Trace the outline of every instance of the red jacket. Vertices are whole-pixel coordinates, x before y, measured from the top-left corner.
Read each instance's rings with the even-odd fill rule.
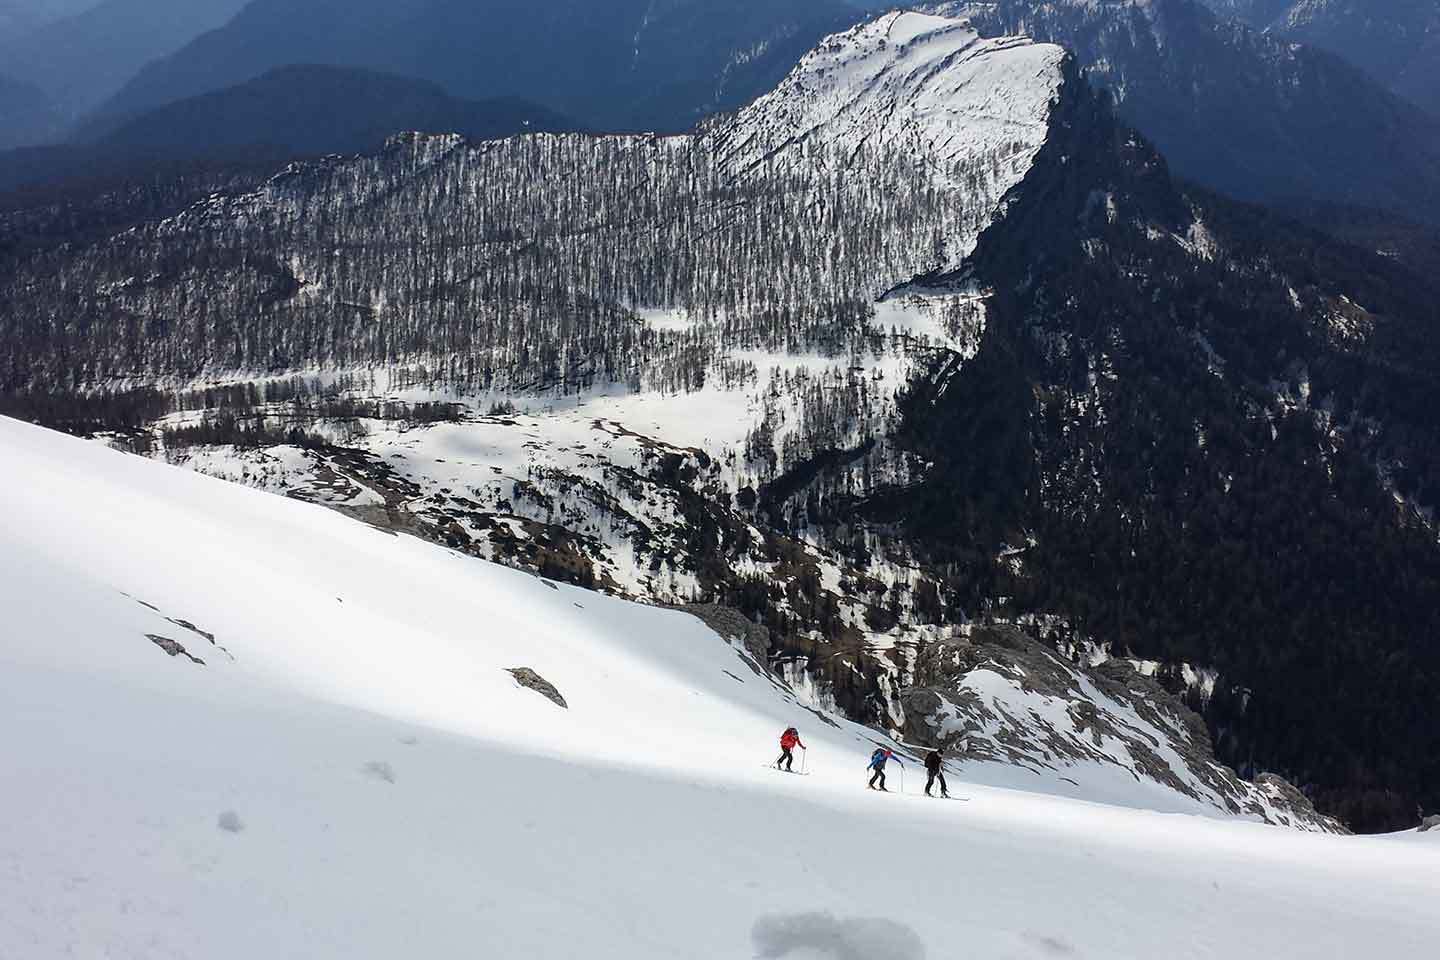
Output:
[[[797,734],[788,730],[781,736],[780,743],[782,750],[788,751],[799,745],[803,750],[804,746]]]

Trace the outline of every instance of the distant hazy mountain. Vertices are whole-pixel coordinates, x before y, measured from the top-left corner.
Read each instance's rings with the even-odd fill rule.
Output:
[[[287,66],[235,87],[168,104],[128,122],[98,142],[21,149],[0,153],[0,191],[45,186],[76,180],[107,182],[144,177],[149,170],[161,178],[201,163],[206,167],[238,165],[248,169],[265,162],[277,167],[292,158],[375,150],[397,132],[459,133],[472,139],[501,137],[523,132],[576,130],[578,125],[557,113],[512,97],[473,102],[452,97],[433,83],[350,68],[318,66]]]
[[[41,90],[29,84],[0,75],[0,149],[5,149],[57,136],[59,119],[54,106]]]
[[[1204,0],[1213,10],[1236,18],[1284,39],[1299,41],[1337,52],[1387,84],[1391,89],[1435,113],[1440,113],[1440,0]]]
[[[104,0],[90,8],[17,36],[0,35],[0,62],[7,73],[43,89],[55,103],[73,115],[85,112],[114,93],[145,64],[177,49],[201,33],[221,25],[243,7],[247,0]]]
[[[987,36],[1022,33],[1071,48],[1092,82],[1111,91],[1122,115],[1162,149],[1173,168],[1188,178],[1242,199],[1271,203],[1304,200],[1388,210],[1433,224],[1440,223],[1440,122],[1334,54],[1269,35],[1221,17],[1194,0],[999,0],[987,3],[942,5],[950,12],[965,12]]]
[[[0,2],[0,42],[5,42],[24,35],[36,29],[40,24],[32,10],[12,2]]]
[[[434,83],[352,68],[308,65],[282,67],[239,86],[170,103],[129,122],[102,140],[102,146],[197,151],[261,144],[279,146],[298,154],[352,153],[378,149],[390,135],[400,131],[455,132],[477,140],[522,132],[574,130],[577,124],[549,110],[515,98],[466,101],[451,96]]]
[[[77,14],[98,5],[101,0],[0,0],[0,41],[11,39],[51,22]]]
[[[91,132],[105,132],[129,117],[172,100],[233,86],[286,63],[326,63],[375,69],[432,80],[460,98],[518,96],[549,106],[593,127],[685,129],[706,112],[740,105],[774,85],[816,40],[861,15],[839,0],[557,0],[539,5],[531,0],[255,0],[229,23],[147,67],[104,108]]]

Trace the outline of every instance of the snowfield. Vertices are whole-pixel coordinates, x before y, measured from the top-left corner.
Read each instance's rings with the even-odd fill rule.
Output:
[[[0,497],[0,772],[0,958],[22,960],[60,957],[803,958],[1242,957],[1427,958],[1440,932],[1440,848],[1428,835],[1336,837],[1230,820],[1102,805],[950,779],[959,803],[920,798],[921,770],[892,771],[890,796],[862,789],[872,731],[811,711],[695,618],[569,588],[371,528],[326,509],[201,476],[2,419],[0,453],[8,480]],[[765,770],[785,725],[798,725],[808,746],[806,778]],[[566,709],[512,679],[511,668],[531,667],[563,695]]]

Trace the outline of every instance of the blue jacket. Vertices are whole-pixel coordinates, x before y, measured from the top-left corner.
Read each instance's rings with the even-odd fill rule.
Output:
[[[898,757],[891,754],[887,754],[885,750],[881,749],[877,749],[872,755],[870,762],[866,769],[872,769],[883,770],[888,759],[894,759],[896,763],[903,767],[903,764]]]

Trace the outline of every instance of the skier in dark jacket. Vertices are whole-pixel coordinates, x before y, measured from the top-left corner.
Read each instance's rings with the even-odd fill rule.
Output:
[[[795,727],[790,727],[785,730],[780,739],[781,753],[775,764],[776,768],[780,769],[783,762],[786,772],[794,772],[791,768],[793,763],[793,748],[798,745],[802,750],[807,749],[801,740]]]
[[[942,748],[938,747],[927,754],[924,761],[928,776],[924,792],[926,796],[932,796],[931,791],[934,784],[938,778],[942,798],[948,798],[948,787],[943,774],[943,763]]]
[[[888,792],[886,787],[885,766],[887,761],[892,759],[903,767],[903,764],[895,754],[889,748],[877,748],[872,755],[867,770],[874,770],[868,785],[868,788]]]

